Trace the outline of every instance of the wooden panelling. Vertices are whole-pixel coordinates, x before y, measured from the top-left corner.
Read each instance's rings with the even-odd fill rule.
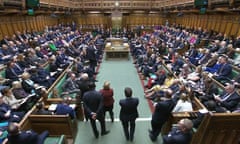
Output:
[[[231,22],[227,22],[226,24],[225,35],[226,33],[229,37],[232,27],[233,23]]]
[[[44,29],[45,25],[52,25],[57,24],[57,19],[49,18],[49,16],[38,16],[34,17],[26,16],[19,16],[9,17],[3,16],[5,17],[0,17],[0,18],[5,21],[0,21],[0,36],[1,40],[4,36],[9,36],[9,37],[13,35],[17,31],[18,31],[22,32],[26,30],[30,31],[34,30],[35,31],[41,31]]]
[[[239,20],[240,22],[240,16],[238,15],[230,15],[212,14],[199,15],[195,14],[185,14],[181,17],[177,17],[176,15],[171,15],[171,19],[172,19],[177,22],[175,23],[181,24],[187,27],[194,28],[196,28],[201,27],[202,29],[213,30],[217,32],[220,32],[224,34],[227,34],[227,36],[234,35],[232,36],[236,36],[240,35],[240,29],[239,31],[240,25]]]
[[[239,23],[233,23],[232,26],[230,33],[230,35],[237,35],[239,27]]]
[[[9,34],[7,27],[7,23],[1,23],[0,26],[3,37]]]
[[[226,29],[227,22],[226,21],[222,21],[221,23],[219,32],[224,33]]]

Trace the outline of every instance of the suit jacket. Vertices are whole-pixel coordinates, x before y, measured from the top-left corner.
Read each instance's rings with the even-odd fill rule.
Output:
[[[81,79],[79,80],[76,81],[76,82],[78,86],[78,87],[81,91],[81,95],[83,98],[84,93],[88,91],[89,89],[89,80],[85,80]]]
[[[12,90],[13,94],[16,98],[17,99],[25,98],[29,95],[28,94],[23,88],[13,88]]]
[[[83,96],[84,107],[86,114],[87,117],[91,117],[91,113],[93,112],[97,114],[97,116],[102,115],[103,115],[103,97],[101,93],[95,90],[92,90],[85,92]]]
[[[163,138],[163,143],[166,144],[189,144],[191,140],[192,136],[192,132],[190,132],[184,133],[177,129],[177,128],[173,128],[175,129],[172,129],[171,133],[170,131],[168,135],[164,135]]]
[[[58,67],[63,68],[61,67],[66,67],[68,65],[67,60],[67,56],[66,58],[65,54],[61,54],[57,56],[56,59],[55,63]]]
[[[240,101],[240,97],[236,91],[234,92],[228,96],[227,97],[229,98],[226,98],[227,99],[223,101],[219,104],[222,106],[226,108],[231,111],[234,111]],[[229,94],[225,93],[219,96],[223,99],[224,99],[224,95],[225,96]]]
[[[120,113],[120,120],[123,121],[134,120],[139,116],[138,112],[137,107],[139,103],[139,102],[138,98],[134,98],[130,97],[131,98],[128,98],[120,100],[119,105],[120,103],[121,108]]]
[[[33,93],[31,92],[35,90],[34,86],[34,82],[32,81],[29,79],[29,81],[31,81],[31,83],[28,82],[28,80],[24,80],[22,82],[22,88],[28,93]]]
[[[153,113],[152,117],[152,121],[154,121],[158,123],[163,123],[168,120],[169,116],[170,116],[171,112],[173,109],[175,105],[172,99],[168,100],[158,102],[156,106],[155,107],[155,111]]]
[[[68,78],[64,83],[62,87],[63,90],[67,92],[77,89],[78,89],[78,85],[76,83],[76,81],[75,81],[70,78]]]
[[[18,80],[18,75],[13,68],[6,68],[6,78],[9,79],[14,80],[12,81]]]
[[[76,116],[75,112],[73,108],[66,104],[58,104],[56,109],[55,114],[60,115],[64,115],[68,114],[71,118],[72,119],[74,119]]]
[[[93,46],[89,46],[87,49],[87,59],[89,59],[91,61],[96,61],[96,55],[95,50]]]
[[[217,72],[219,76],[228,77],[231,75],[232,69],[231,65],[227,63],[228,64],[223,64],[218,70],[218,72]]]
[[[22,112],[12,112],[11,109],[10,105],[6,104],[7,103],[4,103],[0,104],[0,122],[4,121],[13,122],[20,122],[24,115],[24,113]],[[11,112],[9,117],[5,117],[6,112],[10,110]]]
[[[8,137],[8,141],[12,144],[42,144],[44,143],[44,139],[48,136],[48,132],[44,132],[44,135],[43,136],[39,136],[36,132],[32,131],[22,131],[22,132],[16,135],[13,135],[9,134]]]

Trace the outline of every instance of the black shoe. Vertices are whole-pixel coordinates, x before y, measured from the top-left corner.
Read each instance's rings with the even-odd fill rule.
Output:
[[[108,134],[109,133],[111,132],[109,131],[104,131],[106,132],[102,132],[101,135],[103,136]]]
[[[98,131],[95,135],[95,136],[98,140],[99,137],[99,135]]]
[[[148,129],[149,134],[152,134],[152,130]]]
[[[157,138],[152,135],[152,133],[149,133],[149,137],[153,143],[154,142],[155,142]]]

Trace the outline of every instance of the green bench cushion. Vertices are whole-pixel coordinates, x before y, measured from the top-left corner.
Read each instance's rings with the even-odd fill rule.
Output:
[[[65,142],[65,135],[62,135],[58,137],[47,137],[45,141],[44,140],[44,144],[64,144]]]

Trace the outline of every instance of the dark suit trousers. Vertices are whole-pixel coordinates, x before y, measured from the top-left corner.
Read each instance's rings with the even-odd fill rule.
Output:
[[[106,132],[105,119],[103,115],[102,116],[98,116],[97,119],[98,120],[99,120],[101,127],[101,133],[102,133]],[[93,131],[95,136],[97,137],[99,133],[96,126],[96,120],[95,120],[91,118],[90,119],[90,120],[92,128]]]
[[[49,134],[49,132],[47,131],[45,131],[41,133],[38,137],[38,143],[36,144],[44,144],[45,139],[46,139]]]
[[[161,131],[161,129],[164,123],[162,122],[157,122],[152,120],[151,123],[152,129],[151,133],[151,137],[156,140]]]
[[[134,137],[135,127],[135,119],[133,120],[125,120],[127,121],[123,120],[122,121],[121,120],[124,131],[125,136],[128,141],[130,139],[132,141]],[[130,123],[130,127],[129,129],[129,125]]]

